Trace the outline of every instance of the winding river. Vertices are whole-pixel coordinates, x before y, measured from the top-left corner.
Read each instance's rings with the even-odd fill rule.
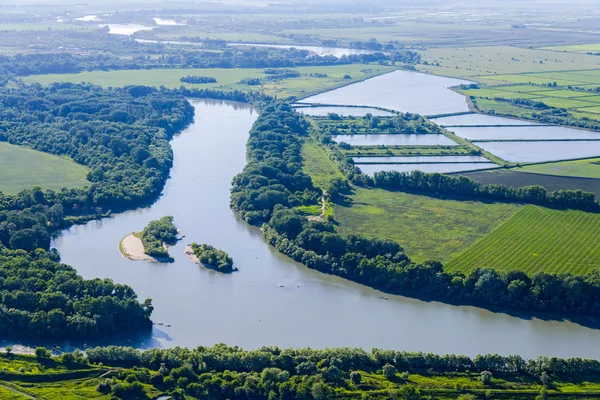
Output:
[[[600,357],[600,348],[594,344],[600,339],[600,331],[569,322],[523,319],[472,307],[449,305],[384,294],[366,287],[308,269],[279,254],[264,242],[258,229],[243,222],[228,208],[231,178],[245,165],[245,148],[249,130],[257,115],[253,109],[243,104],[193,100],[196,111],[195,123],[172,140],[175,163],[163,194],[155,204],[148,208],[132,211],[64,231],[54,242],[64,262],[72,265],[86,278],[107,277],[132,286],[141,298],[152,298],[155,308],[153,320],[164,325],[155,325],[151,335],[118,342],[142,348],[211,345],[221,342],[250,349],[266,345],[321,348],[346,346],[463,354],[471,356],[483,353],[518,354],[528,358],[541,355]],[[170,250],[176,261],[170,265],[123,259],[117,248],[119,240],[127,234],[164,215],[174,215],[176,224],[186,233],[186,238]],[[199,267],[188,260],[183,253],[185,244],[193,241],[210,243],[230,253],[242,271],[229,275],[224,275]]]

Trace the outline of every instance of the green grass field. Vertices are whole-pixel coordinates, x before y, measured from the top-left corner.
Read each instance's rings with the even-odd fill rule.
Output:
[[[594,43],[590,44],[571,45],[559,46],[543,47],[539,49],[548,50],[564,52],[585,53],[591,52],[592,53],[600,52],[600,43]]]
[[[600,214],[570,210],[554,210],[528,205],[507,221],[450,262],[446,267],[450,270],[468,271],[478,267],[492,268],[499,270],[519,270],[530,274],[538,271],[580,274],[600,266],[600,242],[597,237],[600,232]]]
[[[339,230],[341,234],[355,233],[370,237],[397,241],[412,259],[419,262],[430,260],[448,261],[459,254],[513,215],[521,206],[514,204],[441,199],[419,195],[375,189],[356,188],[352,197],[353,203],[351,207],[336,206],[335,218],[339,223]]]
[[[519,171],[536,173],[553,175],[577,177],[592,178],[600,179],[600,158],[593,158],[595,159],[590,159],[570,161],[553,163],[539,164],[522,167],[517,169]]]
[[[312,178],[314,185],[320,188],[325,188],[330,180],[337,177],[344,178],[343,174],[339,170],[334,162],[330,160],[330,159],[326,152],[316,143],[308,140],[303,146],[302,156],[304,161],[303,172],[310,176]]]
[[[166,69],[142,70],[97,71],[74,74],[56,74],[31,76],[24,79],[28,82],[38,82],[44,84],[55,82],[89,82],[103,86],[111,86],[116,87],[130,85],[164,86],[170,88],[183,86],[199,88],[213,88],[229,90],[256,91],[262,91],[267,94],[282,96],[304,96],[338,87],[342,85],[392,71],[395,67],[375,65],[354,64],[350,65],[308,67],[294,68],[302,74],[326,73],[328,78],[320,78],[305,76],[283,80],[278,82],[266,82],[261,86],[250,86],[237,83],[243,78],[265,78],[264,69]],[[210,76],[216,78],[217,84],[188,84],[180,82],[180,78],[189,75]],[[351,76],[352,80],[342,78],[347,74]]]
[[[21,190],[38,186],[47,189],[57,190],[63,187],[72,188],[85,186],[91,184],[85,179],[89,169],[70,160],[30,149],[13,145],[3,142],[0,146],[0,191],[4,193],[17,193]]]

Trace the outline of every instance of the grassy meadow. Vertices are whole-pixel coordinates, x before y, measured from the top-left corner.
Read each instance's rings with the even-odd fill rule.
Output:
[[[305,67],[293,68],[304,76],[297,78],[291,78],[275,82],[264,81],[261,86],[252,86],[237,83],[243,78],[267,78],[264,69],[168,69],[97,71],[74,74],[60,74],[38,75],[25,78],[25,82],[38,82],[42,84],[47,84],[53,82],[88,82],[107,87],[116,87],[130,85],[164,86],[168,88],[175,88],[183,85],[192,88],[207,88],[248,91],[252,90],[282,97],[296,96],[301,97],[338,87],[349,83],[392,71],[395,67],[387,66],[359,64],[350,65]],[[210,84],[191,84],[180,82],[181,78],[189,75],[210,76],[216,79],[218,83]],[[305,75],[317,73],[328,74],[327,78],[319,78]],[[344,79],[344,75],[350,75],[352,79]]]
[[[335,218],[339,223],[339,233],[344,234],[356,233],[369,237],[396,240],[405,250],[409,257],[418,262],[429,260],[449,261],[511,217],[522,206],[515,204],[456,200],[449,198],[438,198],[421,195],[375,189],[367,189],[356,187],[352,196],[352,206],[336,206],[335,211]]]
[[[600,214],[571,210],[555,210],[529,205],[524,207],[511,218],[446,265],[449,270],[467,271],[479,267],[493,268],[499,270],[519,270],[530,274],[540,271],[556,273],[565,273],[580,274],[600,266],[600,243],[597,238],[600,231]]]
[[[587,159],[561,162],[531,165],[519,168],[517,170],[525,172],[574,177],[593,178],[600,179],[600,158],[594,158],[592,159]]]
[[[332,179],[337,177],[344,178],[343,174],[339,170],[334,162],[331,161],[324,149],[316,143],[312,141],[308,141],[303,144],[302,154],[304,162],[303,168],[303,172],[310,176],[315,186],[324,189]]]
[[[56,156],[3,142],[0,146],[0,192],[14,194],[22,190],[38,186],[44,189],[51,189],[58,190],[64,187],[71,188],[80,187],[91,184],[85,179],[89,169],[70,160]]]

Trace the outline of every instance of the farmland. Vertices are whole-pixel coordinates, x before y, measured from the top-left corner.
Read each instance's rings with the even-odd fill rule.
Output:
[[[22,190],[37,186],[47,189],[58,190],[63,187],[72,188],[90,185],[86,178],[89,169],[67,159],[6,143],[0,143],[0,191],[6,193],[16,193]]]
[[[299,67],[294,69],[304,75],[298,78],[291,78],[275,82],[265,82],[259,86],[252,86],[238,83],[244,78],[267,78],[264,69],[173,69],[102,71],[85,72],[65,75],[38,75],[25,78],[26,82],[38,82],[44,84],[52,82],[90,82],[97,85],[115,87],[129,85],[136,85],[163,86],[170,88],[176,88],[181,86],[229,90],[260,91],[270,95],[286,96],[304,96],[330,88],[336,87],[394,70],[395,67],[375,65],[354,64],[350,65],[309,67]],[[189,75],[211,76],[216,79],[218,83],[197,85],[182,83],[179,79]],[[324,79],[309,74],[328,74]],[[351,79],[344,79],[344,75],[350,75]]]
[[[532,172],[540,174],[544,174],[573,177],[594,178],[600,178],[600,159],[596,158],[590,159],[568,161],[555,163],[537,164],[523,167],[518,169],[518,170],[526,172]]]
[[[512,216],[521,207],[516,204],[470,201],[462,199],[442,198],[376,189],[366,189],[356,187],[351,197],[352,207],[339,206],[335,207],[335,218],[339,223],[340,234],[356,233],[369,237],[394,240],[401,244],[409,256],[416,261],[437,260],[447,262]]]
[[[600,266],[600,242],[597,237],[600,230],[600,215],[570,210],[554,210],[533,206],[526,206],[498,228],[449,263],[446,268],[453,271],[466,271],[481,267],[503,270],[519,270],[530,274],[540,271],[558,273],[582,274]]]

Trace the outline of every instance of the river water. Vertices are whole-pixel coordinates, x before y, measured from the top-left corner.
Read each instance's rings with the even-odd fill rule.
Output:
[[[107,277],[132,286],[141,298],[152,297],[155,308],[152,319],[172,326],[155,326],[151,336],[117,342],[143,348],[208,345],[222,342],[251,349],[264,345],[323,348],[346,346],[463,354],[471,356],[482,353],[519,354],[527,358],[542,355],[600,357],[600,331],[567,322],[522,319],[473,307],[455,306],[387,295],[357,284],[310,270],[279,254],[264,242],[258,229],[243,222],[228,208],[231,178],[245,166],[245,148],[249,130],[257,115],[253,109],[241,104],[209,101],[193,101],[196,111],[195,123],[172,140],[175,163],[162,197],[152,207],[128,212],[64,231],[54,242],[64,262],[73,266],[86,278]],[[117,249],[120,239],[132,231],[141,230],[150,220],[173,214],[176,223],[186,234],[185,239],[170,250],[176,261],[170,265],[123,259]],[[228,251],[242,271],[225,276],[193,264],[183,254],[185,244],[194,241],[205,242]]]

